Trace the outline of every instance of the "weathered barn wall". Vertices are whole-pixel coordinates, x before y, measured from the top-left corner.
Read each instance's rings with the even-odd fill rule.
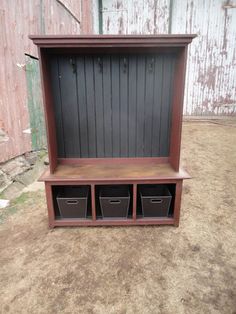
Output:
[[[150,34],[171,33],[175,34],[180,33],[196,33],[198,36],[190,46],[188,54],[188,63],[186,81],[184,112],[185,115],[231,115],[236,114],[236,6],[225,6],[226,1],[218,0],[196,0],[198,1],[188,0],[183,1],[177,0],[103,0],[100,18],[100,22],[102,26],[103,33],[108,34]]]
[[[27,98],[26,65],[26,54],[37,56],[37,49],[28,38],[28,34],[69,34],[90,33],[94,30],[98,32],[100,23],[100,29],[104,34],[133,33],[197,33],[198,37],[194,40],[189,49],[185,99],[184,114],[189,115],[232,115],[236,113],[236,8],[230,5],[225,6],[226,1],[220,0],[198,1],[188,0],[183,1],[177,0],[90,0],[86,1],[62,0],[0,0],[0,63],[0,163],[32,149]],[[99,18],[99,7],[102,13]],[[93,10],[93,19],[90,11]]]
[[[26,60],[26,54],[37,56],[37,52],[36,48],[28,38],[28,34],[78,34],[82,32],[91,32],[92,26],[90,7],[90,1],[56,0],[36,0],[32,1],[26,0],[1,0],[0,5],[0,65],[0,148],[0,162],[4,161],[31,150],[31,139],[28,109],[27,104]]]
[[[236,114],[236,8],[224,8],[225,1],[215,0],[204,1],[204,0],[197,1],[185,1],[181,2],[181,6],[177,6],[177,1],[173,1],[172,20],[172,32],[185,33],[197,33],[198,37],[190,46],[186,82],[186,95],[185,114],[206,115]]]
[[[46,147],[47,143],[46,142],[46,133],[42,102],[42,91],[39,87],[41,86],[40,79],[40,72],[39,63],[38,59],[28,56],[26,56],[26,74],[27,84],[28,104],[28,108],[30,124],[31,136],[31,144],[32,150],[39,150]]]

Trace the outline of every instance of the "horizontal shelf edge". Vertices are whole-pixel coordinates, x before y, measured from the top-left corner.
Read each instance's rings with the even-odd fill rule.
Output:
[[[145,218],[141,218],[136,220],[131,219],[123,220],[114,220],[110,219],[104,220],[95,220],[97,221],[90,220],[86,220],[66,219],[56,220],[52,223],[53,227],[66,226],[109,226],[114,225],[112,226],[133,225],[173,225],[175,222],[174,218],[155,218],[149,219]]]
[[[84,45],[87,47],[110,47],[114,47],[120,46],[118,47],[143,46],[147,45],[154,46],[170,46],[168,47],[177,46],[184,46],[191,43],[192,39],[196,37],[196,34],[173,34],[169,35],[106,35],[30,35],[29,37],[34,43],[40,47],[44,48],[65,47],[80,47]]]
[[[189,174],[180,168],[178,172],[174,170],[169,163],[158,163],[152,160],[149,160],[137,162],[111,162],[107,160],[102,162],[84,162],[80,164],[59,164],[53,173],[50,173],[49,168],[44,172],[39,179],[39,181],[54,182],[64,182],[96,184],[103,183],[114,183],[118,182],[123,183],[132,183],[153,182],[157,181],[160,182],[168,180],[173,181],[181,180],[190,178]]]

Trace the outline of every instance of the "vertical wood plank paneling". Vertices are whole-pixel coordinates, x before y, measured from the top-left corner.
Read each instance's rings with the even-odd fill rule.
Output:
[[[160,129],[161,121],[161,117],[162,95],[162,79],[161,79],[163,75],[163,59],[162,55],[160,55],[155,57],[155,67],[154,65],[155,70],[154,75],[154,97],[153,112],[153,116],[155,120],[153,123],[152,128],[152,151],[151,156],[159,156],[160,154],[160,133],[161,127]]]
[[[120,88],[120,81],[119,77],[120,77],[119,57],[117,56],[111,56],[111,74],[112,90],[111,95],[112,93],[112,156],[115,157],[119,157],[120,155],[120,92],[119,94]]]
[[[111,63],[110,56],[105,55],[103,58],[103,94],[104,116],[104,141],[105,147],[104,156],[107,157],[111,157],[112,155],[112,104],[111,83]]]
[[[105,148],[104,143],[104,118],[103,97],[103,61],[102,56],[96,56],[98,57],[94,57],[93,64],[94,62],[94,100],[95,104],[96,126],[96,141],[97,153],[97,157],[104,157],[104,152]]]
[[[145,92],[146,85],[145,68],[145,56],[141,55],[138,55],[137,58],[137,115],[136,136],[136,155],[140,157],[144,157],[144,114]]]
[[[61,96],[62,108],[63,120],[64,140],[65,150],[66,156],[71,158],[80,155],[80,150],[79,127],[79,120],[77,98],[76,70],[76,61],[74,57],[59,57],[59,66],[60,84]]]
[[[170,151],[171,133],[172,123],[173,109],[172,105],[173,107],[174,87],[174,76],[175,72],[176,60],[175,55],[171,55],[170,62],[170,78],[169,83],[170,91],[171,91],[168,95],[168,129],[167,148],[167,152],[168,156],[170,155]],[[181,111],[182,113],[182,110]]]
[[[64,138],[64,129],[63,125],[62,112],[61,95],[60,86],[59,69],[58,58],[54,57],[55,58],[52,58],[50,63],[51,67],[51,84],[53,96],[53,101],[55,116],[56,127],[57,145],[58,157],[62,157],[61,158],[65,157]]]
[[[146,57],[146,83],[144,109],[144,157],[148,157],[152,156],[152,143],[151,145],[152,137],[152,127],[153,123],[157,123],[156,118],[153,114],[154,96],[154,79],[155,65],[155,61],[154,56],[151,55]]]
[[[170,91],[171,73],[172,75],[171,68],[171,57],[169,56],[165,56],[164,59],[163,68],[163,72],[162,81],[163,79],[162,88],[162,98],[161,113],[160,126],[161,124],[160,141],[160,155],[163,156],[168,156],[169,150],[169,144],[168,146],[169,140],[169,118],[170,96]]]
[[[39,68],[39,63],[37,59],[27,56],[26,57],[26,75],[27,83],[28,105],[30,121],[31,134],[32,144],[32,150],[39,150],[46,147],[46,133],[43,112],[42,97],[42,93],[40,81]]]
[[[96,132],[96,115],[94,97],[94,69],[93,58],[90,56],[85,56],[85,76],[86,90],[87,108],[87,112],[88,118],[87,116],[88,126],[88,131],[89,151],[89,157],[97,157],[97,153]]]
[[[172,94],[172,79],[174,71],[174,56],[161,54],[153,55],[133,55],[108,55],[101,57],[101,55],[69,57],[59,57],[59,74],[56,59],[52,61],[52,72],[55,77],[60,77],[60,80],[53,80],[53,89],[55,101],[58,141],[60,157],[164,157],[169,155],[169,142],[171,113],[170,106]],[[62,143],[65,143],[63,148]]]
[[[128,70],[129,72],[128,65],[128,56],[124,55],[125,56],[120,57],[120,150],[121,148],[120,155],[122,157],[128,157],[128,104]]]
[[[128,151],[128,156],[131,157],[135,157],[136,155],[136,134],[137,124],[136,126],[137,118],[137,105],[136,107],[137,101],[137,57],[135,56],[130,55],[129,58],[129,67],[128,88],[129,92],[128,99],[128,123],[129,127],[128,132],[128,144],[129,142]]]
[[[89,150],[88,145],[89,147],[88,130],[88,118],[87,111],[86,90],[85,69],[85,65],[84,59],[85,58],[80,56],[76,58],[76,62],[77,68],[76,66],[77,80],[77,85],[78,101],[79,123],[80,143],[81,153],[81,157],[85,158],[90,156],[89,155]]]

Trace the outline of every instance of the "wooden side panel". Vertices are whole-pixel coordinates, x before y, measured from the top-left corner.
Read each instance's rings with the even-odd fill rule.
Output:
[[[53,97],[53,105],[56,123],[57,146],[58,156],[61,157],[65,156],[65,152],[64,141],[62,140],[64,137],[64,130],[63,121],[62,114],[63,116],[62,109],[60,86],[59,69],[58,58],[53,58],[50,63],[51,67],[50,66],[51,81],[51,85]]]
[[[39,48],[38,53],[39,54],[40,70],[42,81],[43,98],[45,117],[48,148],[48,153],[50,164],[49,162],[50,171],[53,173],[57,165],[57,155],[58,157],[57,148],[56,122],[55,115],[53,106],[54,100],[53,102],[53,97],[51,89],[50,68],[50,64],[49,57],[45,54],[44,50]]]
[[[172,130],[170,138],[170,163],[177,172],[179,168],[180,156],[181,137],[182,125],[182,119],[183,105],[184,91],[185,73],[187,53],[187,47],[180,52],[175,68],[174,78],[173,100],[172,99],[173,106],[171,124],[171,128]]]
[[[162,87],[162,102],[160,120],[160,130],[161,128],[160,137],[160,154],[161,156],[165,156],[169,155],[169,151],[170,147],[169,146],[170,140],[169,140],[171,132],[170,128],[170,124],[172,112],[171,104],[172,100],[172,93],[170,93],[170,89],[171,91],[173,87],[172,81],[173,83],[173,58],[172,56],[168,56],[164,58],[166,58],[167,62],[163,62],[163,66]]]

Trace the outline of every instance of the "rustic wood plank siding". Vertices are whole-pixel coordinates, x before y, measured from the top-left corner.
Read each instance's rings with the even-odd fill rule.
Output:
[[[173,1],[172,22],[172,33],[197,33],[198,36],[189,47],[187,72],[186,75],[186,85],[184,114],[189,115],[231,115],[236,114],[236,18],[236,8],[226,9],[224,7],[225,1],[214,0],[204,1],[193,1],[187,0],[178,5],[177,1]]]
[[[37,0],[33,1],[23,0],[10,1],[6,0],[2,0],[0,8],[0,38],[1,42],[0,49],[0,60],[1,64],[0,71],[0,134],[5,136],[0,136],[0,162],[4,161],[31,150],[32,148],[30,129],[30,122],[28,110],[26,70],[26,62],[25,53],[37,57],[37,48],[28,37],[29,34],[79,34],[82,32],[91,32],[92,28],[92,24],[90,12],[90,0],[82,5],[82,1],[62,0]]]
[[[37,59],[27,56],[26,57],[26,73],[27,85],[28,103],[30,123],[31,134],[32,148],[34,150],[39,150],[46,147],[47,143],[46,142],[46,134],[44,118],[43,110],[42,97],[42,93],[40,80],[39,67],[39,63]]]
[[[175,58],[174,54],[159,54],[144,55],[140,54],[118,55],[82,55],[70,57],[66,56],[53,56],[51,62],[51,79],[54,98],[54,108],[56,116],[56,124],[58,148],[58,156],[62,158],[85,157],[165,157],[169,156],[169,146],[171,111],[171,101]]]
[[[188,55],[188,63],[186,77],[186,83],[184,109],[184,114],[197,116],[202,115],[208,116],[221,115],[236,115],[236,8],[225,7],[226,1],[214,0],[205,1],[201,0],[196,1],[190,0],[182,1],[160,0],[103,0],[102,17],[102,29],[104,34],[159,34],[168,33],[176,34],[195,33],[199,36],[192,43],[189,48]]]

